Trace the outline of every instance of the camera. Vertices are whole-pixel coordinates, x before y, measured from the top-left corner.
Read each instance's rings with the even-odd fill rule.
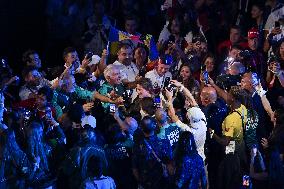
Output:
[[[164,86],[163,84],[164,88],[165,88],[169,86],[170,84],[171,77],[170,79],[170,77],[166,77],[164,82]]]
[[[87,54],[86,52],[85,58],[89,60],[92,59],[93,53],[92,52],[88,52]]]

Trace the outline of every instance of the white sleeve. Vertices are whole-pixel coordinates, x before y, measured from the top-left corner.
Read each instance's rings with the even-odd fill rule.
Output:
[[[145,78],[147,78],[151,79],[150,72],[148,72],[145,74]]]
[[[179,120],[176,122],[176,125],[183,131],[187,131],[192,132],[191,126],[190,128],[187,124],[185,124]]]
[[[274,27],[274,23],[276,20],[276,19],[273,13],[271,13],[268,18],[267,20],[264,28],[268,30]]]
[[[164,42],[168,40],[170,35],[170,33],[168,29],[167,28],[168,24],[166,23],[163,28],[159,36],[158,42],[164,41],[162,42]]]

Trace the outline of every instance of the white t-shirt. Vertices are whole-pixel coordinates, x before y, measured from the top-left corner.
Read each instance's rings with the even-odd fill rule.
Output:
[[[182,123],[180,120],[176,122],[176,125],[183,131],[188,131],[192,133],[193,134],[197,149],[198,153],[203,159],[205,162],[205,158],[204,147],[206,139],[206,133],[207,129],[206,124],[202,123],[195,123],[189,126],[189,125]]]
[[[171,81],[172,77],[172,74],[170,72],[166,72],[163,76],[159,76],[157,72],[156,73],[156,69],[155,69],[153,70],[152,70],[148,72],[145,74],[145,78],[149,78],[151,81],[154,88],[162,88],[164,84],[166,78],[169,77]]]
[[[267,20],[265,25],[265,29],[269,30],[270,29],[274,27],[275,23],[275,21],[278,21],[284,14],[284,5],[283,7],[280,3],[278,6],[282,8],[277,8],[277,7],[271,12]]]
[[[138,77],[139,71],[136,65],[135,65],[132,61],[130,65],[126,66],[118,61],[116,61],[112,64],[117,65],[121,67],[120,70],[121,75],[122,79],[122,80],[126,79],[130,82],[134,82],[136,77],[137,75]]]
[[[100,178],[95,178],[97,179],[91,178],[87,178],[82,184],[80,188],[83,189],[115,189],[116,187],[114,180],[111,177],[105,176],[102,175]]]

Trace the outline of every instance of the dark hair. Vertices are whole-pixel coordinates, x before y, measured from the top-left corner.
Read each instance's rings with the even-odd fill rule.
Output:
[[[190,71],[191,76],[188,78],[187,83],[184,83],[185,87],[189,89],[193,89],[191,88],[195,87],[196,83],[194,77],[192,77],[192,71],[189,64],[185,64],[183,65],[182,65],[179,71],[178,76],[179,76],[178,81],[182,82],[182,78],[180,76],[181,71],[183,67],[188,67]]]
[[[33,66],[27,66],[23,69],[22,73],[22,77],[25,78],[27,77],[29,73],[35,70],[39,70],[35,67]]]
[[[241,103],[245,102],[244,97],[245,97],[247,93],[242,89],[241,88],[240,86],[232,86],[229,92],[233,97],[235,100]]]
[[[119,43],[118,50],[119,51],[122,49],[130,49],[128,48],[133,49],[132,46],[126,43],[121,43],[123,42]]]
[[[87,175],[91,177],[97,177],[97,178],[102,176],[103,172],[103,164],[100,158],[94,155],[90,157],[87,164]]]
[[[65,59],[68,54],[76,51],[77,50],[73,47],[66,47],[63,51],[63,59]]]
[[[144,133],[149,134],[154,131],[155,131],[156,127],[156,121],[153,117],[149,116],[146,116],[141,120],[140,125],[140,126]]]
[[[153,88],[152,83],[150,79],[149,78],[145,78],[143,77],[138,80],[136,82],[137,86],[139,84],[141,87],[142,85],[142,88],[150,92],[151,94],[153,90]]]
[[[109,125],[107,136],[107,140],[109,144],[116,144],[120,142],[124,142],[126,139],[121,130],[119,125],[116,123]]]
[[[251,5],[254,6],[259,7],[257,8],[261,11],[264,11],[265,9],[265,4],[260,2],[256,2]]]
[[[67,114],[71,121],[77,123],[77,124],[81,123],[81,120],[84,114],[84,110],[82,105],[77,103],[75,104],[74,104],[70,106]]]
[[[126,15],[124,19],[125,23],[127,20],[134,20],[138,26],[139,23],[139,20],[137,16],[133,15]]]
[[[37,51],[30,49],[26,51],[25,51],[22,56],[22,60],[25,64],[26,63],[31,61],[31,58],[29,56],[34,54],[38,54]]]
[[[208,52],[204,58],[202,62],[204,64],[206,60],[206,59],[210,57],[210,58],[214,59],[214,64],[216,60],[216,59],[214,55],[212,53]]]
[[[142,98],[140,102],[140,106],[142,109],[144,111],[151,116],[155,114],[155,109],[154,100],[150,97],[145,97],[143,98]]]
[[[82,143],[87,142],[93,144],[97,143],[96,142],[96,135],[95,131],[89,124],[85,124],[83,127],[83,128],[80,129],[80,142],[84,142]]]
[[[168,27],[167,27],[170,32],[171,32],[171,26],[174,20],[178,21],[180,30],[180,36],[184,37],[187,33],[186,27],[184,27],[184,22],[183,15],[180,14],[176,16],[170,20]]]
[[[38,95],[42,95],[46,96],[46,98],[47,102],[51,102],[51,101],[53,97],[53,93],[52,89],[47,86],[45,86],[41,88],[38,90]]]
[[[231,29],[235,29],[241,31],[241,27],[237,25],[233,25],[230,27],[230,31]]]
[[[175,159],[177,160],[181,160],[184,156],[192,154],[198,154],[197,149],[193,134],[192,133],[188,131],[185,131],[180,134],[178,142],[176,148],[175,155]]]

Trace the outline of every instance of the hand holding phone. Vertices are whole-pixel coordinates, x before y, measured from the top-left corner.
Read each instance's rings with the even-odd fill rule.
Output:
[[[116,105],[114,104],[110,104],[109,107],[109,112],[111,113],[115,113],[116,111]]]

